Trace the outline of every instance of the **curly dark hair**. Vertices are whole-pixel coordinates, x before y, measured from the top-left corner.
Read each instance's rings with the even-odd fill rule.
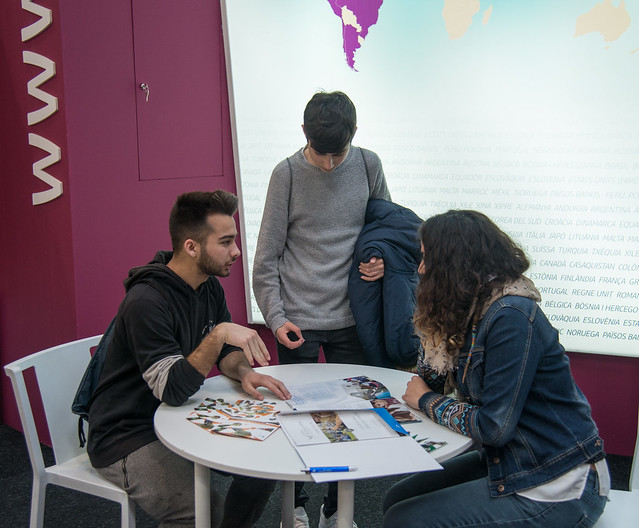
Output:
[[[487,216],[479,212],[470,210],[452,210],[429,218],[420,226],[419,234],[423,247],[423,256],[420,281],[416,293],[417,306],[414,316],[415,328],[420,335],[446,336],[448,340],[446,344],[447,352],[452,353],[462,345],[468,331],[469,319],[479,314],[470,314],[476,307],[478,311],[490,297],[494,288],[502,287],[505,283],[518,278],[529,268],[529,262],[523,250]]]

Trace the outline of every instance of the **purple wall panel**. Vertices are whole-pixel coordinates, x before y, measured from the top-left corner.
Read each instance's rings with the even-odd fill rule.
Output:
[[[74,269],[72,245],[66,128],[64,106],[59,20],[54,16],[52,24],[30,40],[22,42],[21,31],[39,18],[21,9],[20,2],[5,2],[0,8],[0,86],[0,150],[2,191],[0,197],[0,364],[4,365],[41,349],[75,338]],[[56,62],[57,75],[41,84],[40,89],[58,98],[59,110],[43,121],[28,126],[27,114],[45,105],[27,93],[27,82],[42,73],[42,68],[23,63],[23,50],[36,53]],[[36,206],[32,205],[32,194],[45,190],[49,187],[33,175],[33,163],[48,156],[46,152],[29,144],[28,134],[37,134],[61,148],[61,160],[47,168],[46,172],[63,183],[63,194],[52,201]],[[0,379],[2,394],[1,420],[17,428],[19,419],[9,379],[1,372]],[[57,11],[57,1],[48,1],[47,6]]]

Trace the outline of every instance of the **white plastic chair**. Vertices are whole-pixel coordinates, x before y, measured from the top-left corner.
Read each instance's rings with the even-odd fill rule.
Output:
[[[95,495],[121,504],[121,527],[126,528],[135,528],[135,504],[123,489],[102,478],[91,465],[85,449],[79,447],[78,432],[78,416],[72,413],[71,406],[78,385],[91,356],[90,349],[98,344],[100,335],[52,347],[15,361],[5,366],[5,372],[11,379],[33,471],[33,477],[30,528],[41,528],[43,524],[46,486],[52,484]],[[26,386],[23,372],[30,367],[34,369],[43,405],[56,463],[50,467],[45,467],[31,402]]]
[[[596,524],[596,528],[623,528],[639,525],[639,421],[638,428],[633,459],[631,469],[629,487],[629,491],[617,490],[611,490],[609,496],[609,500],[602,515]]]

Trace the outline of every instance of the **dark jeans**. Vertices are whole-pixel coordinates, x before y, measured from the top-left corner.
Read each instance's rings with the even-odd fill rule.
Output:
[[[317,363],[319,358],[319,349],[322,348],[327,363],[360,364],[367,364],[365,357],[354,326],[336,330],[301,330],[305,343],[296,349],[290,349],[277,342],[279,364]]]
[[[572,527],[585,528],[592,527],[604,509],[607,498],[599,495],[599,481],[596,471],[591,469],[581,498],[562,502],[546,502],[534,501],[515,494],[497,498],[492,497],[489,492],[486,464],[476,452],[471,452],[442,463],[444,470],[419,473],[402,480],[393,486],[387,493],[383,503],[384,518],[383,528],[448,528],[467,527],[498,528],[517,528],[530,526],[547,527]]]
[[[322,348],[327,363],[366,364],[366,360],[354,326],[336,330],[301,330],[305,341],[303,345],[295,349],[289,349],[277,342],[279,364],[317,363],[319,359],[319,349]],[[337,511],[337,482],[330,482],[328,486],[328,492],[324,499],[324,513],[328,518]],[[295,482],[295,507],[305,506],[309,499],[308,494],[304,491],[304,482]]]
[[[111,465],[97,470],[103,477],[124,489],[143,510],[160,523],[161,528],[193,527],[195,523],[194,490],[194,464],[172,452],[159,441],[155,441],[137,450]],[[259,519],[275,486],[276,481],[233,475],[233,481],[229,488],[225,499],[212,492],[211,499],[211,514],[212,526],[222,528],[251,528]],[[220,471],[219,475],[230,476]]]

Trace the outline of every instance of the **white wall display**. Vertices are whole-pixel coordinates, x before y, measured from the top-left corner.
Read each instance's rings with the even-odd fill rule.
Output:
[[[476,209],[485,213],[524,247],[533,263],[528,273],[542,292],[542,308],[560,333],[564,346],[572,351],[639,356],[639,58],[639,0],[531,0],[526,2],[469,0],[412,1],[300,0],[234,0],[222,2],[238,184],[241,194],[243,247],[248,286],[267,185],[273,166],[305,144],[301,128],[303,109],[313,93],[321,89],[346,91],[358,109],[358,129],[353,143],[376,151],[382,160],[393,199],[424,218],[451,209]],[[263,320],[249,290],[249,319],[255,323]]]

